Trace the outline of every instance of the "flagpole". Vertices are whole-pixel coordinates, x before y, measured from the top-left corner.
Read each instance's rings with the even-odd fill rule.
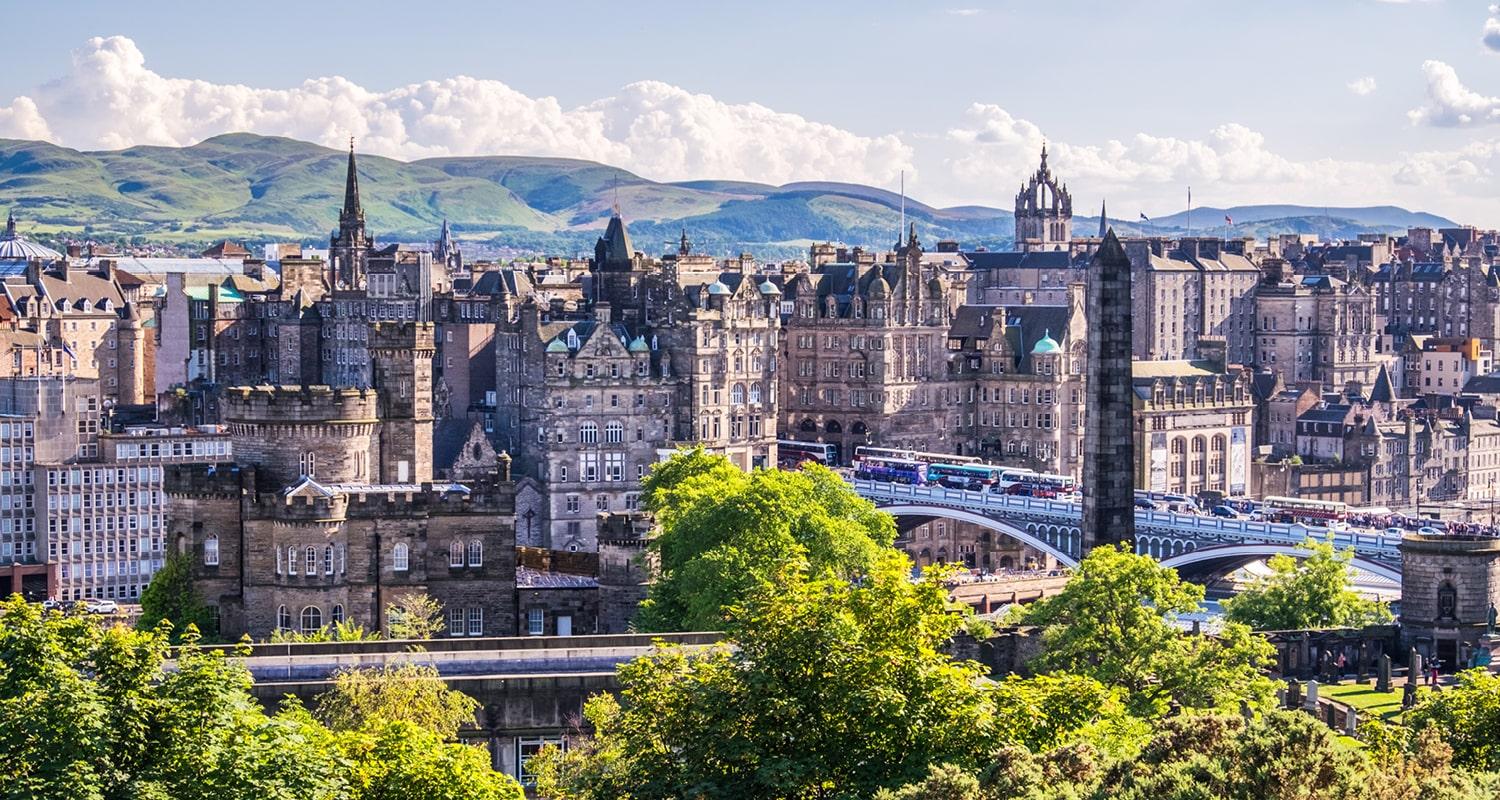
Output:
[[[1187,210],[1186,223],[1187,235],[1190,239],[1192,235],[1191,217],[1192,207],[1191,189],[1190,185],[1187,189]]]

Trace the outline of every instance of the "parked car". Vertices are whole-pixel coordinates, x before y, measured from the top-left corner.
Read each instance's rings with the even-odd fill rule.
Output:
[[[117,602],[113,600],[104,599],[88,600],[85,607],[88,613],[95,614],[107,614],[111,615],[119,612],[119,606]]]
[[[1220,505],[1212,508],[1211,515],[1218,517],[1229,519],[1239,519],[1242,517],[1241,513],[1229,506],[1225,505]]]
[[[1153,511],[1157,510],[1157,507],[1155,503],[1149,499],[1137,497],[1134,501],[1135,508]]]
[[[1384,530],[1384,533],[1388,536],[1400,537],[1405,533],[1404,529],[1397,527],[1389,527]]]
[[[55,611],[66,612],[69,604],[55,598],[49,598],[41,604],[43,611]]]
[[[1436,528],[1429,526],[1423,526],[1418,531],[1419,534],[1427,536],[1437,536],[1442,535],[1442,531]]]

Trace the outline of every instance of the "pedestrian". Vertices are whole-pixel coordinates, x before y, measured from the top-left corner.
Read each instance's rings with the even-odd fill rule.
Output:
[[[1438,685],[1439,669],[1441,663],[1439,659],[1434,658],[1429,663],[1429,685],[1434,687]]]
[[[1335,661],[1335,665],[1337,669],[1337,673],[1339,677],[1343,677],[1346,664],[1346,653],[1340,652]]]

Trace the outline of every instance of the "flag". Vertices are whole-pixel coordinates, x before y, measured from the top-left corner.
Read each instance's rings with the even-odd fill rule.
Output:
[[[66,341],[62,345],[63,352],[72,360],[75,365],[79,362],[76,353]]]
[[[1224,218],[1226,225],[1233,225],[1232,218],[1227,213]]]
[[[1146,221],[1150,222],[1150,218],[1142,212],[1139,215],[1140,219]]]

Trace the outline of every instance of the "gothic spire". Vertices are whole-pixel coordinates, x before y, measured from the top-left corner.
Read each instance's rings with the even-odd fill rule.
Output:
[[[1108,230],[1108,221],[1106,205],[1106,201],[1102,200],[1101,203],[1101,209],[1099,229],[1099,238],[1102,240],[1105,236]]]
[[[12,239],[16,238],[16,223],[13,209],[10,209],[7,214],[7,218],[4,238],[8,239]]]
[[[363,213],[360,202],[356,162],[353,137],[351,137],[346,178],[344,204],[341,214],[341,226],[351,223],[363,221]]]

